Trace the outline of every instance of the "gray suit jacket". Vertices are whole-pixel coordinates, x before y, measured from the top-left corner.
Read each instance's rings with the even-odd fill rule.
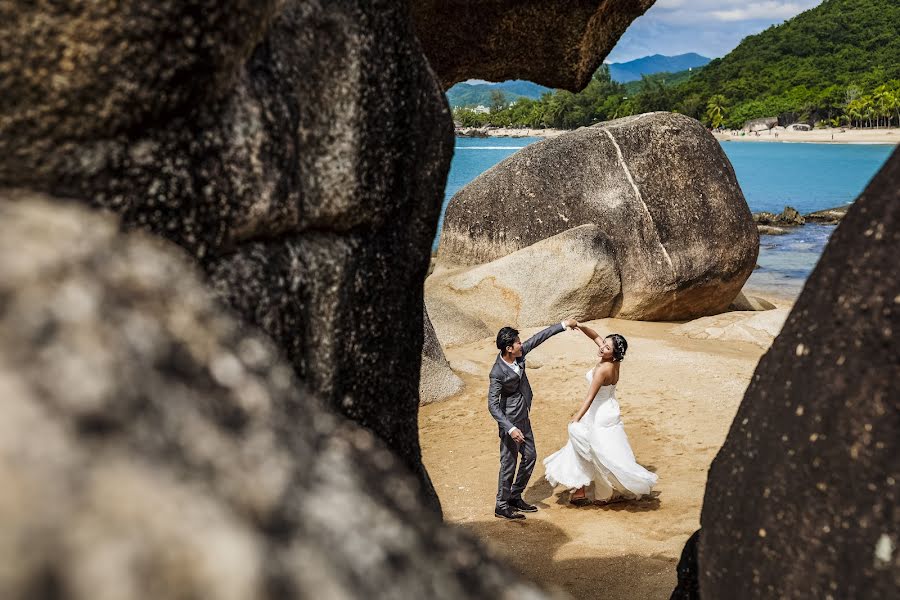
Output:
[[[505,365],[499,353],[489,375],[488,407],[491,414],[498,423],[500,438],[515,426],[525,433],[530,431],[529,414],[534,396],[527,378],[525,356],[533,349],[554,335],[565,330],[562,324],[558,323],[537,333],[522,344],[522,356],[516,359],[522,376],[517,375],[509,366]]]

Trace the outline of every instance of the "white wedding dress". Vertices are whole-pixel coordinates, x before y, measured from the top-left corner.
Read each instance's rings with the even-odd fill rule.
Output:
[[[600,500],[609,500],[615,497],[636,498],[649,494],[657,481],[657,475],[637,464],[620,418],[620,409],[614,395],[616,385],[607,385],[600,388],[587,412],[579,422],[568,424],[569,441],[563,448],[543,460],[545,467],[545,477],[552,486],[562,485],[573,490],[595,482],[595,499]],[[589,385],[592,379],[593,370],[588,370],[587,377]]]

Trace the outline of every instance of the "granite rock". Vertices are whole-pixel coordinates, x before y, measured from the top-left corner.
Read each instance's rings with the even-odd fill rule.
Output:
[[[896,150],[838,225],[778,337],[759,364],[725,441],[710,469],[701,516],[702,530],[698,550],[701,597],[706,598],[817,598],[892,597],[900,585],[898,486],[900,479],[900,395],[896,392],[900,374],[900,276],[896,258],[900,252],[900,153]]]
[[[684,320],[725,311],[753,270],[759,249],[758,234],[730,164],[718,142],[695,120],[674,113],[649,113],[584,128],[530,145],[478,177],[455,195],[447,207],[437,259],[447,267],[488,263],[579,225],[596,224],[612,243],[621,279],[621,300],[609,316],[645,320]],[[564,266],[548,263],[544,278],[553,277]]]
[[[369,431],[331,412],[301,385],[268,337],[243,324],[209,292],[191,258],[177,247],[140,233],[118,234],[116,221],[75,206],[64,206],[30,193],[0,195],[0,440],[0,597],[10,600],[45,598],[138,600],[143,598],[270,599],[297,598],[544,598],[542,593],[492,558],[460,530],[445,526],[421,498],[422,488],[401,461]]]

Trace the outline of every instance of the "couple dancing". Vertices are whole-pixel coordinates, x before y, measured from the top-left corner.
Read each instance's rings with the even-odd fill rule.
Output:
[[[636,463],[620,418],[619,406],[614,395],[620,372],[620,366],[627,349],[627,341],[619,333],[603,337],[571,318],[541,331],[522,343],[515,328],[505,327],[498,332],[496,343],[500,352],[491,370],[488,397],[489,410],[499,426],[500,444],[500,470],[495,512],[496,517],[508,519],[523,519],[521,512],[535,512],[538,508],[525,502],[522,495],[534,468],[537,456],[529,415],[533,395],[527,378],[525,355],[554,335],[568,329],[578,329],[598,345],[597,364],[587,372],[588,388],[585,398],[568,426],[569,440],[564,447],[545,459],[546,478],[552,486],[562,485],[574,491],[570,498],[571,503],[578,506],[590,503],[584,491],[593,481],[597,500],[606,501],[637,498],[650,493],[658,477]]]

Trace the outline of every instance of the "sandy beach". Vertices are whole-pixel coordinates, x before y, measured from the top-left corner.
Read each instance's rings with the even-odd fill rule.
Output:
[[[524,497],[541,509],[523,521],[503,521],[492,516],[498,469],[498,430],[486,407],[487,373],[497,354],[491,338],[446,350],[447,359],[466,384],[460,395],[421,408],[419,421],[424,460],[442,502],[446,521],[471,532],[529,578],[550,588],[558,587],[575,597],[667,598],[676,584],[675,566],[685,540],[697,529],[708,468],[725,436],[764,347],[754,343],[695,339],[674,333],[679,324],[602,319],[589,324],[602,334],[617,332],[627,336],[630,346],[617,389],[624,424],[638,462],[660,475],[655,497],[641,501],[578,508],[568,505],[566,491],[552,488],[544,481],[542,459],[561,447],[567,439],[567,424],[586,391],[585,373],[595,362],[596,346],[578,330],[560,333],[528,355],[529,379],[536,395],[531,415],[538,449],[539,461]],[[523,340],[539,329],[521,331]],[[789,303],[773,299],[783,309]]]
[[[836,129],[828,128],[808,131],[772,131],[760,132],[758,136],[754,133],[746,133],[742,136],[740,131],[714,132],[714,136],[721,141],[758,142],[825,143],[868,144],[895,144],[900,143],[900,128],[886,129]]]
[[[776,142],[795,143],[799,142],[818,143],[873,144],[900,144],[900,128],[883,129],[818,129],[811,131],[777,131],[777,139],[773,131],[762,132],[758,135],[748,133],[742,136],[737,132],[714,132],[714,136],[721,141],[762,142]],[[512,138],[535,137],[554,137],[567,132],[567,130],[557,129],[522,128],[481,128],[490,137],[508,137]]]

